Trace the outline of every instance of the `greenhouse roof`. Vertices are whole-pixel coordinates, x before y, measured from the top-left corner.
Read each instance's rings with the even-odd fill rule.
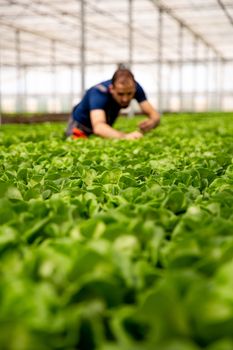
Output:
[[[0,45],[0,58],[2,66],[48,66],[52,64],[63,65],[75,65],[83,63],[83,53],[85,53],[85,64],[111,64],[121,62],[134,62],[140,64],[154,63],[158,60],[165,60],[171,62],[216,59],[224,61],[233,61],[233,0],[164,0],[160,1],[152,0],[88,0],[84,1],[72,0],[0,0],[0,28],[1,32]]]

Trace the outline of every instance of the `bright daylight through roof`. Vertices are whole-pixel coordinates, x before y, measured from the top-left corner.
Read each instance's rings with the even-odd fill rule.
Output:
[[[69,110],[71,104],[79,100],[84,90],[97,82],[101,78],[108,78],[118,64],[123,63],[135,70],[136,78],[144,83],[151,101],[159,106],[159,110],[182,111],[232,110],[233,106],[232,86],[233,50],[232,1],[203,0],[166,0],[162,1],[150,0],[121,0],[117,1],[101,0],[78,1],[74,0],[29,1],[25,0],[1,0],[0,5],[1,11],[0,24],[1,28],[0,55],[1,76],[0,83],[2,112],[29,111],[64,112]]]

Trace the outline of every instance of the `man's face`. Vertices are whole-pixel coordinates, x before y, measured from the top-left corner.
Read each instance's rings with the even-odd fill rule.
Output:
[[[123,108],[124,108],[128,107],[130,103],[134,96],[135,92],[135,83],[132,81],[130,81],[126,83],[117,82],[113,85],[110,86],[110,92],[115,101]]]

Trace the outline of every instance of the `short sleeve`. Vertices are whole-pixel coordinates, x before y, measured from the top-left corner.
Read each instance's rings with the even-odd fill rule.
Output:
[[[89,104],[90,110],[99,109],[103,109],[103,111],[106,107],[107,102],[108,98],[107,94],[105,92],[101,91],[95,87],[91,89],[89,96]]]
[[[146,94],[145,93],[142,87],[139,83],[136,83],[136,92],[134,98],[140,103],[146,100],[147,100]]]

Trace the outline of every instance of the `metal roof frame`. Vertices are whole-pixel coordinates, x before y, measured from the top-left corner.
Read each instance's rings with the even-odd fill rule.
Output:
[[[66,67],[78,69],[81,74],[80,79],[81,92],[85,90],[86,85],[85,81],[86,71],[92,67],[111,67],[123,63],[129,66],[154,67],[157,71],[157,85],[158,101],[163,88],[163,67],[176,65],[179,71],[177,78],[180,82],[180,100],[182,92],[182,66],[192,65],[197,72],[197,65],[205,66],[207,77],[211,64],[215,65],[216,73],[216,82],[220,83],[220,70],[226,65],[233,65],[233,4],[232,0],[102,0],[0,0],[0,73],[8,69],[15,69],[19,80],[20,71],[32,69],[42,69],[54,75],[58,67]]]
[[[113,61],[118,62],[120,56],[125,60],[134,61],[134,52],[141,50],[145,57],[144,62],[151,61],[157,57],[155,45],[158,33],[158,13],[160,9],[174,20],[174,26],[180,25],[188,32],[205,46],[210,48],[219,59],[229,61],[233,60],[233,41],[229,39],[233,34],[232,18],[233,6],[232,1],[224,0],[191,1],[169,0],[160,1],[156,0],[121,0],[117,2],[109,0],[88,0],[84,1],[72,0],[61,1],[57,0],[43,1],[37,0],[0,0],[0,18],[1,40],[0,47],[3,66],[9,64],[8,59],[9,51],[15,56],[16,45],[9,46],[9,33],[20,32],[20,37],[19,50],[23,53],[20,64],[24,66],[30,64],[26,58],[26,52],[37,55],[38,47],[42,47],[40,55],[48,58],[47,64],[51,65],[51,48],[47,44],[47,48],[43,48],[43,42],[56,42],[56,65],[60,60],[68,64],[81,64],[81,57],[84,47],[82,35],[82,21],[85,21],[85,39],[86,63],[90,64],[98,57],[104,56],[103,60],[106,64]],[[174,29],[166,20],[164,34],[171,41],[169,46],[164,38],[163,49],[164,59],[170,61],[176,60],[171,53],[177,44],[175,37],[171,39]],[[192,56],[192,44],[184,46],[184,52]],[[218,36],[219,31],[224,29],[227,34]],[[81,4],[85,9],[85,16],[81,15]],[[23,40],[23,35],[27,35],[28,43]],[[126,49],[126,45],[131,45],[130,50]],[[131,21],[130,26],[131,30],[129,33],[129,19]],[[203,29],[205,20],[208,25]],[[217,28],[214,25],[218,17]],[[115,47],[119,53],[112,51]],[[130,5],[132,10],[127,12]],[[31,64],[35,65],[32,57]],[[197,20],[197,13],[201,15]],[[35,61],[39,63],[38,56]],[[149,6],[150,1],[154,6]],[[8,54],[4,55],[7,48]],[[131,32],[131,40],[128,39]],[[61,59],[67,55],[67,59]],[[221,16],[221,23],[218,22]],[[135,61],[139,60],[136,56]]]

